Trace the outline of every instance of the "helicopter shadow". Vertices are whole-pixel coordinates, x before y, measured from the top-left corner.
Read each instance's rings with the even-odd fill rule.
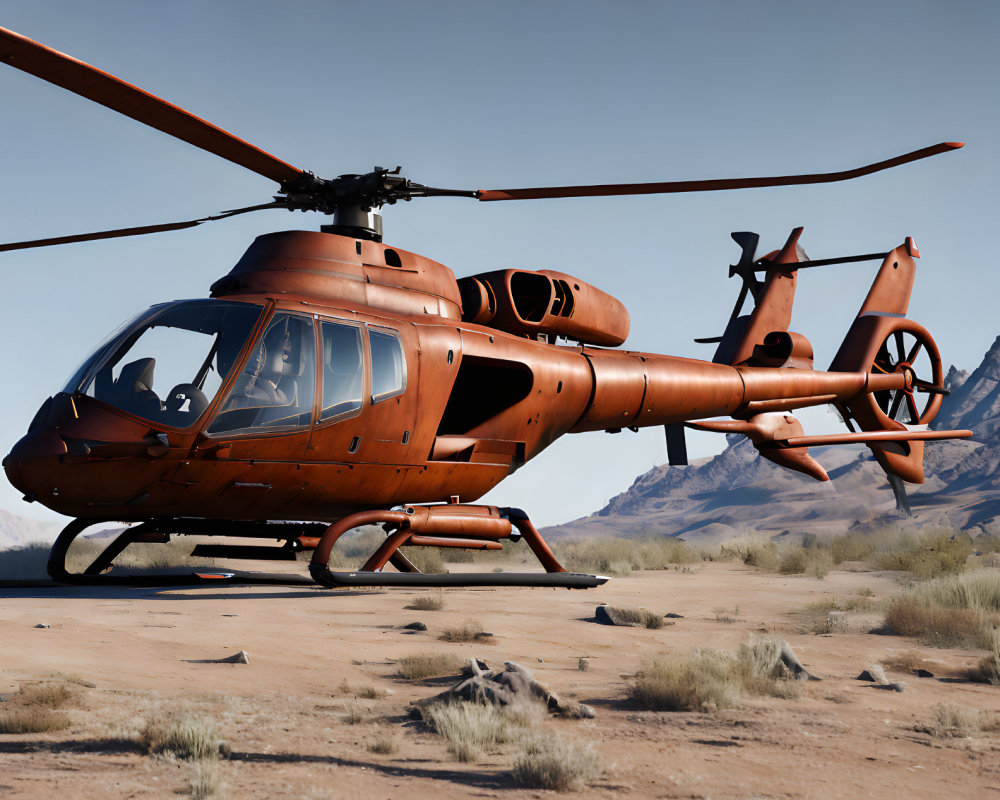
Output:
[[[300,763],[323,764],[346,768],[359,768],[397,778],[418,778],[446,781],[479,789],[500,790],[521,788],[509,774],[498,772],[465,772],[444,768],[425,767],[412,765],[415,760],[422,764],[424,760],[398,759],[389,764],[327,755],[319,755],[295,753],[266,753],[233,751],[229,761],[236,761],[265,764],[281,764]]]
[[[249,600],[265,598],[274,599],[297,599],[327,597],[334,598],[386,594],[369,590],[331,590],[318,587],[310,590],[294,589],[258,591],[254,592],[244,591],[245,586],[233,586],[231,592],[212,587],[210,591],[201,591],[207,587],[196,584],[153,587],[101,586],[70,586],[40,583],[32,586],[0,586],[0,599],[59,599],[74,600],[83,599],[106,600],[171,600],[178,601],[201,600]]]

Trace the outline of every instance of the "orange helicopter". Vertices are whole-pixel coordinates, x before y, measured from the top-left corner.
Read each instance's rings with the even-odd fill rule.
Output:
[[[798,243],[802,228],[795,229],[781,248],[758,258],[756,233],[734,233],[742,255],[729,272],[743,284],[723,335],[702,341],[718,345],[711,362],[621,350],[629,330],[629,314],[617,299],[569,274],[509,268],[457,279],[447,266],[382,243],[381,206],[422,197],[447,196],[493,201],[703,191],[832,182],[865,175],[963,146],[946,142],[843,172],[759,178],[497,190],[447,190],[417,184],[388,169],[322,180],[130,84],[16,33],[0,28],[0,60],[278,182],[274,200],[200,219],[0,245],[10,250],[176,230],[263,209],[318,211],[333,217],[319,232],[291,231],[259,236],[229,273],[212,284],[210,298],[158,304],[125,323],[94,349],[62,390],[45,401],[24,435],[2,462],[9,480],[25,497],[73,518],[56,540],[47,565],[50,576],[63,582],[170,582],[170,576],[107,575],[116,557],[135,542],[167,542],[172,536],[249,537],[263,544],[197,544],[192,556],[294,560],[301,550],[313,550],[310,577],[322,586],[597,586],[607,578],[566,572],[523,510],[472,503],[565,433],[665,426],[669,463],[685,464],[684,427],[746,435],[765,458],[823,481],[830,478],[808,452],[810,445],[865,443],[894,484],[923,481],[923,441],[972,436],[970,431],[929,431],[943,397],[941,358],[928,331],[905,318],[919,254],[911,238],[888,252],[809,260]],[[881,261],[877,276],[828,371],[815,371],[810,341],[788,329],[799,270],[862,260]],[[423,575],[398,548],[404,546],[495,550],[524,538],[545,572]],[[381,524],[388,535],[359,571],[330,570],[331,551],[342,534],[364,524]],[[73,541],[90,526],[107,520],[131,523],[81,574],[67,571],[66,554]],[[825,404],[835,405],[850,430],[842,435],[806,436],[793,410]]]

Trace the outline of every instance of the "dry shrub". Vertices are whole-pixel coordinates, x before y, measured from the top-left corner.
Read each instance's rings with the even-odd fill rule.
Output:
[[[364,721],[364,712],[358,703],[351,703],[348,707],[344,717],[345,722],[350,725],[354,725],[359,724]]]
[[[59,710],[75,699],[75,694],[63,683],[41,682],[21,685],[17,693],[0,705],[0,733],[13,734],[39,733],[63,730],[71,726],[71,720],[68,714]]]
[[[860,561],[875,569],[894,570],[911,572],[925,578],[929,578],[958,573],[965,569],[969,557],[975,549],[972,539],[963,532],[951,530],[937,530],[918,532],[896,527],[887,527],[867,532],[850,532],[834,538],[831,543],[831,555],[834,563],[839,564],[845,561]]]
[[[484,632],[483,626],[477,621],[469,619],[460,625],[443,630],[439,638],[444,641],[456,643],[462,643],[474,641],[478,635]]]
[[[833,562],[828,548],[821,546],[816,540],[809,540],[809,543],[799,547],[791,547],[784,550],[780,555],[777,562],[777,570],[783,574],[809,574],[815,578],[824,578],[832,568]]]
[[[96,684],[81,676],[75,673],[70,673],[58,671],[56,672],[48,673],[48,677],[53,680],[60,681],[66,684],[87,688],[95,688]]]
[[[941,738],[964,738],[972,736],[980,732],[979,715],[978,710],[951,705],[940,705],[935,710],[935,722],[931,727],[923,729],[924,731]]]
[[[799,696],[801,688],[781,659],[782,641],[769,637],[755,637],[748,642],[741,644],[735,655],[708,649],[701,649],[686,655],[665,656],[648,661],[636,676],[630,691],[631,700],[652,710],[685,711],[710,711],[733,706],[741,694],[777,696],[791,699]]]
[[[140,744],[150,753],[189,761],[203,761],[229,755],[229,748],[212,720],[187,713],[177,713],[162,717],[155,717],[147,722],[139,737]]]
[[[743,535],[721,545],[719,549],[719,560],[738,560],[746,565],[768,570],[776,569],[778,559],[776,546],[766,536],[752,535]]]
[[[46,566],[51,545],[41,541],[36,541],[13,547],[0,551],[0,580],[48,580]]]
[[[905,595],[891,599],[884,620],[885,628],[894,634],[915,637],[928,644],[939,647],[975,647],[981,637],[981,623],[979,615],[973,609],[952,609],[929,603],[921,598]]]
[[[937,532],[922,535],[913,539],[894,551],[880,554],[876,561],[876,566],[880,569],[895,570],[911,572],[925,578],[930,578],[959,573],[964,570],[969,557],[973,551],[972,541],[966,534],[958,533]]]
[[[783,574],[804,574],[808,568],[809,564],[808,554],[804,548],[793,548],[785,552],[781,557],[778,563],[778,571]]]
[[[396,753],[399,748],[399,740],[397,735],[393,730],[377,729],[374,738],[368,745],[368,750],[374,753],[384,755],[390,755]]]
[[[414,679],[418,680],[427,678],[453,674],[459,672],[463,665],[463,660],[456,655],[451,653],[436,652],[412,654],[399,659],[397,665],[400,677],[407,679]]]
[[[935,646],[972,646],[991,647],[994,631],[1000,624],[1000,571],[981,569],[933,579],[916,585],[892,598],[889,603],[885,618],[885,626],[889,631],[902,635],[913,636]]]
[[[69,727],[71,723],[69,715],[64,712],[43,708],[27,708],[15,706],[11,708],[0,708],[0,733],[9,734],[28,734],[49,732],[63,730]]]
[[[427,574],[442,574],[450,572],[439,549],[435,547],[403,547],[398,550],[421,572]]]
[[[446,740],[449,752],[459,761],[468,762],[477,760],[485,750],[521,738],[532,725],[538,722],[542,711],[541,706],[511,706],[501,707],[467,702],[451,703],[439,703],[420,709],[423,718],[433,730]]]
[[[512,774],[516,782],[526,787],[559,791],[578,791],[586,784],[600,777],[601,769],[598,759],[592,747],[563,739],[552,735],[534,736],[522,745],[512,767]]]
[[[644,609],[617,608],[616,610],[624,623],[651,629],[661,629],[664,625],[664,618],[663,616]]]
[[[714,650],[699,650],[690,654],[659,657],[648,661],[636,676],[629,692],[630,698],[639,705],[650,710],[679,711],[708,711],[735,705],[738,688],[734,679],[731,656]]]
[[[789,699],[796,698],[801,694],[800,685],[781,658],[783,642],[772,637],[760,636],[740,644],[735,657],[736,669],[743,691],[750,694],[774,696]]]
[[[40,682],[20,685],[18,693],[9,701],[22,707],[47,708],[52,709],[61,708],[68,704],[75,696],[68,686],[63,683]]]
[[[692,563],[698,560],[697,554],[684,542],[673,538],[637,540],[602,538],[562,542],[559,549],[560,558],[569,571],[603,574],[622,577],[629,575],[634,570],[650,569],[655,570],[666,569],[671,565]]]
[[[443,593],[438,593],[418,596],[412,599],[404,608],[408,610],[429,611],[436,611],[441,610],[444,606],[444,600]]]
[[[357,698],[367,699],[371,700],[376,699],[380,699],[386,695],[385,690],[370,684],[359,686],[354,686],[345,679],[338,686],[339,693],[350,695]]]
[[[885,668],[899,672],[908,673],[913,673],[920,669],[924,669],[926,663],[918,651],[908,650],[894,655],[882,660],[882,664]]]

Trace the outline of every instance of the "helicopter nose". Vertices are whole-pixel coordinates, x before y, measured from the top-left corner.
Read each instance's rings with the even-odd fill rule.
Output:
[[[36,430],[29,433],[16,443],[10,452],[2,461],[2,465],[11,484],[25,495],[26,499],[33,499],[41,487],[33,487],[27,479],[25,472],[38,472],[30,469],[30,465],[43,460],[51,463],[67,451],[65,443],[59,435],[50,430]]]

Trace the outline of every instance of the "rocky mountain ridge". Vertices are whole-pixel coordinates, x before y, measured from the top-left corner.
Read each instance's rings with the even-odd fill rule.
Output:
[[[895,500],[886,478],[865,447],[815,448],[811,450],[828,469],[832,481],[821,483],[763,460],[744,437],[733,437],[725,452],[683,467],[659,466],[637,477],[633,485],[593,515],[544,531],[550,536],[680,536],[689,541],[712,543],[741,533],[756,531],[773,535],[838,532],[855,525],[896,519]],[[968,428],[974,431],[973,440],[928,442],[925,451],[926,484],[907,487],[913,517],[905,522],[918,526],[945,525],[1000,534],[1000,340],[998,336],[980,364],[971,374],[951,366],[944,383],[951,391],[933,425],[935,429]]]

